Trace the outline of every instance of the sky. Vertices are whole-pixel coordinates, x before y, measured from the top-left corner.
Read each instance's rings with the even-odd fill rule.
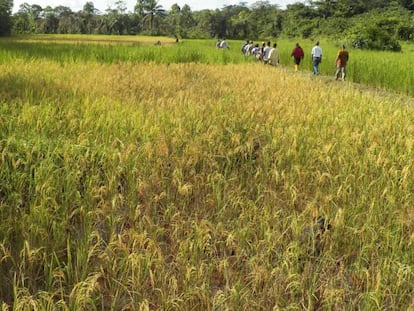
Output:
[[[68,7],[74,12],[81,10],[86,2],[90,1],[94,3],[95,8],[103,12],[110,7],[115,8],[114,3],[118,0],[14,0],[13,12],[17,12],[22,3],[27,3],[30,5],[36,4],[44,8],[48,6],[55,7],[61,5]],[[214,9],[218,8],[220,9],[228,5],[235,5],[244,2],[248,6],[258,1],[256,0],[251,1],[245,0],[173,0],[159,0],[158,2],[164,9],[169,10],[173,4],[177,4],[181,7],[186,4],[189,5],[192,11],[197,11],[205,9]],[[281,9],[285,8],[287,4],[290,4],[301,1],[297,0],[269,0],[269,4],[277,4]],[[127,5],[127,11],[132,12],[137,0],[123,0]]]

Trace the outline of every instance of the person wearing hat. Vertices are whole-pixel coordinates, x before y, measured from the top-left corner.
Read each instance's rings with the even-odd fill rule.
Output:
[[[345,45],[342,45],[342,48],[338,51],[336,61],[336,71],[335,76],[337,81],[341,75],[342,80],[345,81],[346,73],[346,66],[349,59],[349,54],[347,50],[346,49]]]

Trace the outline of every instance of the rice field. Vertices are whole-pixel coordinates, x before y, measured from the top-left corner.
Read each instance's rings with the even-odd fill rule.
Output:
[[[78,43],[14,42],[1,49],[0,80],[0,299],[3,310],[389,310],[410,310],[414,308],[414,222],[413,197],[414,119],[412,99],[403,95],[390,95],[305,74],[296,74],[288,67],[274,68],[240,58],[239,50],[218,51],[201,41],[160,47],[140,44],[87,45]],[[134,61],[125,56],[134,49],[140,51],[155,50],[161,61]],[[176,47],[188,55],[199,55],[203,61],[176,61]],[[92,59],[92,51],[104,57]]]
[[[176,44],[175,39],[166,37],[120,36],[64,35],[37,35],[35,36],[23,36],[10,39],[0,37],[0,64],[5,63],[18,59],[24,59],[28,61],[43,59],[53,60],[61,63],[86,62],[113,63],[123,62],[134,63],[145,63],[152,62],[160,64],[179,63],[231,64],[239,64],[255,62],[253,58],[245,58],[241,56],[241,50],[242,41],[229,40],[230,49],[225,51],[214,49],[215,40],[184,40]],[[414,45],[405,43],[401,53],[389,52],[365,51],[350,49],[350,60],[347,70],[347,77],[349,81],[376,88],[413,96],[414,92],[414,55]],[[346,42],[333,42],[325,40],[320,40],[324,55],[320,70],[321,74],[328,76],[333,76],[335,71],[335,57],[340,46]],[[293,67],[293,63],[290,55],[296,41],[281,39],[272,41],[277,42],[280,53],[281,64],[286,67]],[[302,70],[312,71],[310,52],[315,40],[299,40],[305,52],[305,58],[302,64]],[[153,46],[156,41],[161,41],[162,46]]]

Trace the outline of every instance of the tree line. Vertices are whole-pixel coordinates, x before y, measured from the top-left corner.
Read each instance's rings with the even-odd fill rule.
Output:
[[[124,35],[165,35],[180,38],[227,38],[231,39],[293,37],[307,38],[316,36],[347,37],[356,47],[398,50],[398,40],[414,40],[414,26],[413,22],[414,0],[327,0],[299,2],[289,5],[284,9],[267,1],[258,1],[249,6],[244,2],[234,5],[225,6],[221,9],[194,11],[187,4],[180,7],[177,3],[167,9],[162,7],[157,0],[137,0],[133,12],[127,11],[126,4],[123,0],[119,0],[111,7],[102,12],[96,9],[92,1],[85,2],[82,10],[75,12],[65,6],[49,7],[43,8],[39,5],[25,3],[21,5],[16,13],[12,14],[13,0],[0,0],[0,35],[17,34],[97,34]]]

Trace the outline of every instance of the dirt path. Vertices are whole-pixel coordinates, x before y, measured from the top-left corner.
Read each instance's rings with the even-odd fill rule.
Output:
[[[359,83],[348,81],[336,80],[334,76],[321,75],[315,76],[309,71],[303,70],[299,72],[302,76],[309,79],[319,79],[329,87],[342,87],[346,84],[346,87],[350,87],[360,91],[362,93],[368,94],[383,99],[381,100],[397,101],[409,105],[414,105],[414,97],[409,95],[400,93],[385,89]],[[286,66],[282,66],[285,70],[294,74],[298,74],[298,72],[294,72],[292,68]]]

